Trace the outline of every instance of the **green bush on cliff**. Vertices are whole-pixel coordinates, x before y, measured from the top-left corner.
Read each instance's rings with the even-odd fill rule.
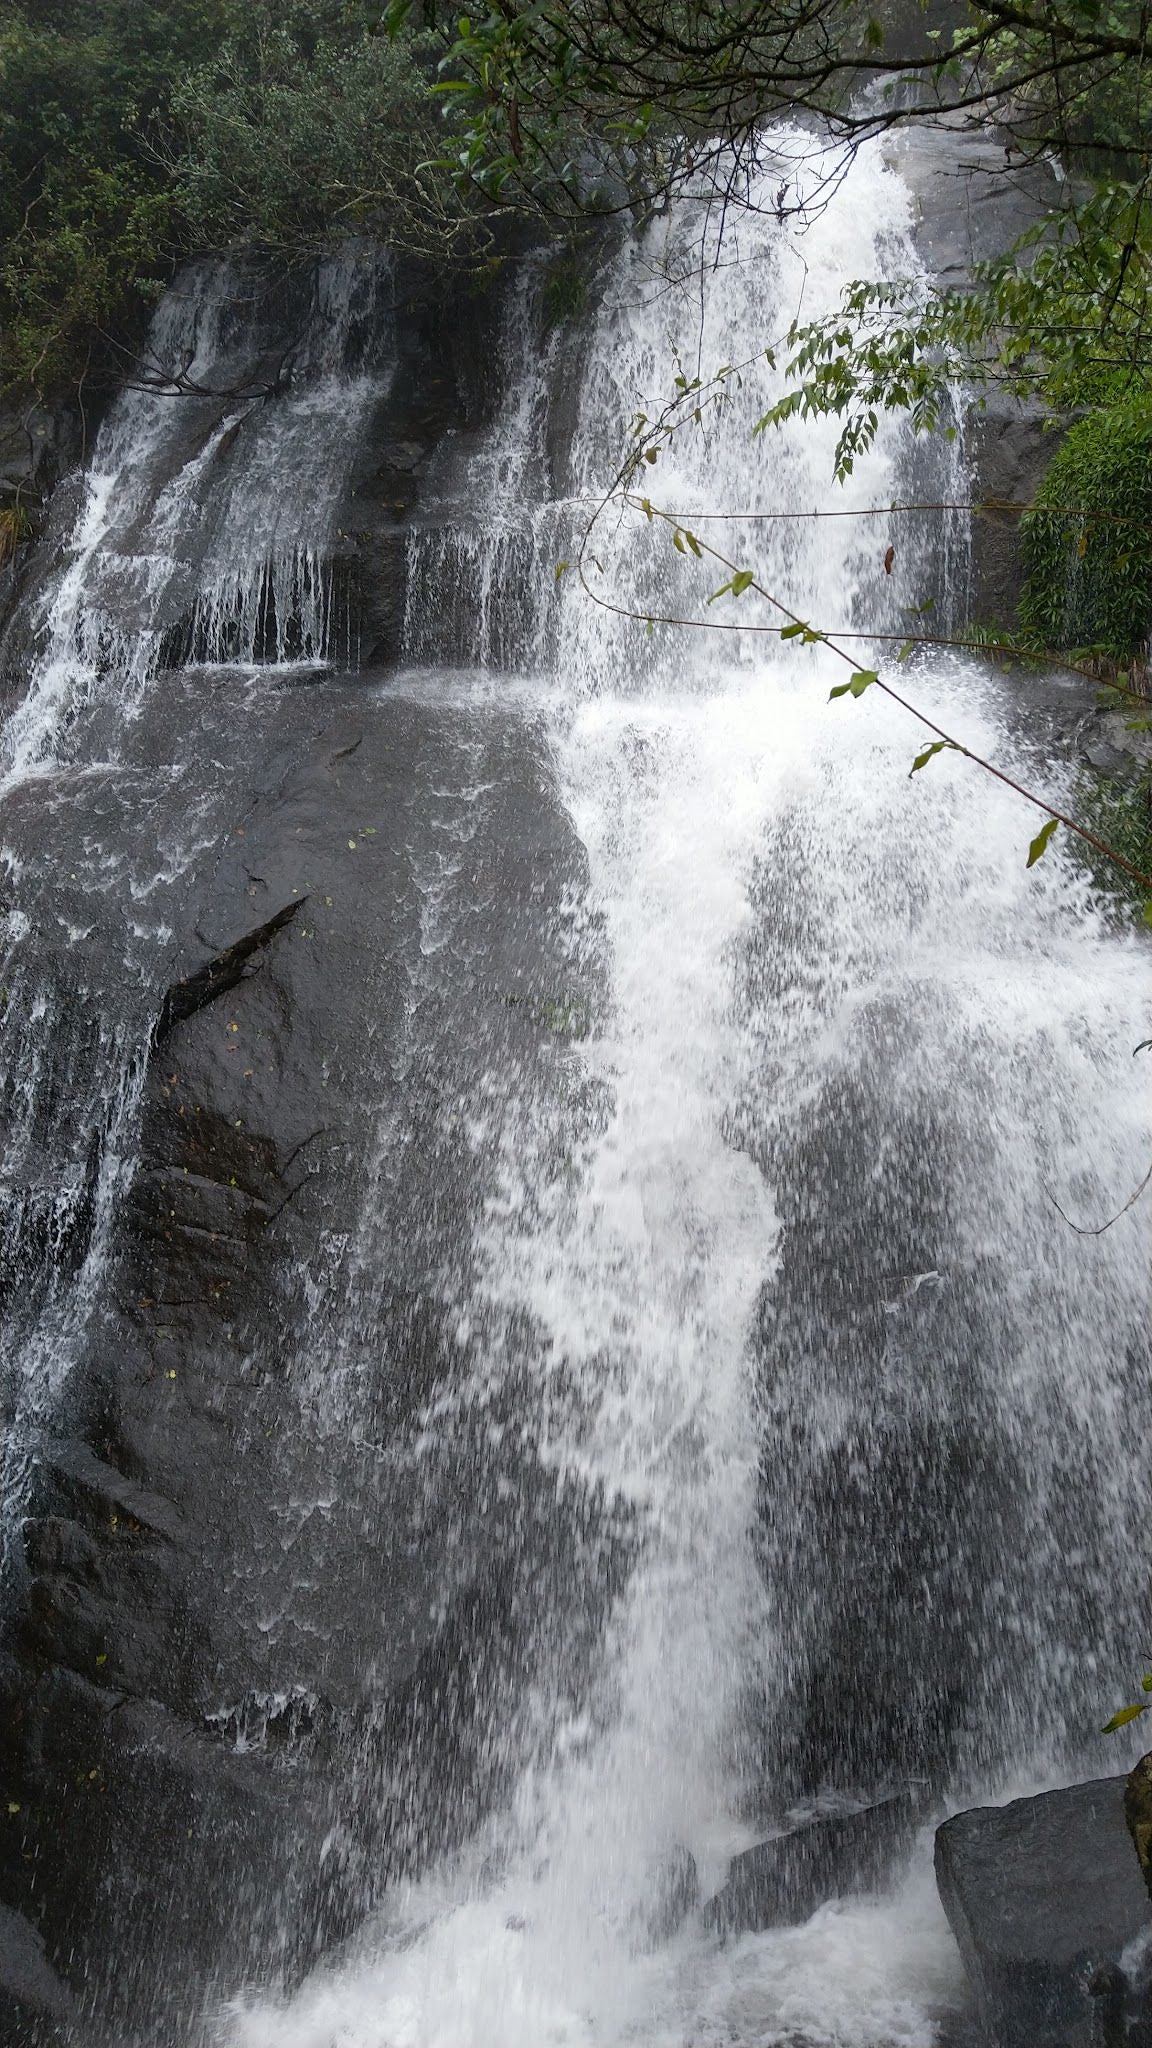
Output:
[[[236,242],[289,251],[365,225],[400,246],[444,253],[467,218],[450,182],[426,167],[445,148],[442,106],[427,90],[432,58],[420,34],[388,38],[366,0],[9,0],[0,11],[0,388],[74,383],[138,340],[144,315],[182,255]]]
[[[441,106],[428,90],[437,48],[428,36],[390,37],[365,33],[347,19],[348,10],[317,32],[316,9],[282,9],[275,22],[259,11],[201,66],[180,83],[172,100],[181,147],[171,160],[178,208],[193,240],[204,247],[238,243],[292,252],[338,232],[365,228],[381,234],[393,246],[432,256],[454,251],[467,234],[469,217],[451,185],[434,167],[446,144]]]
[[[1142,872],[1152,874],[1152,783],[1146,775],[1133,783],[1085,772],[1076,793],[1076,814],[1088,829]],[[1084,841],[1077,842],[1077,854],[1097,888],[1114,897],[1119,905],[1138,911],[1146,894],[1131,876]]]
[[[1093,412],[1073,426],[1052,461],[1031,511],[1022,522],[1022,546],[1026,579],[1020,602],[1020,619],[1029,637],[1046,647],[1097,650],[1122,663],[1143,656],[1152,627],[1152,399],[1140,398]]]
[[[166,272],[180,239],[172,202],[171,179],[156,158],[156,145],[167,117],[173,79],[226,32],[229,0],[10,0],[0,20],[0,387],[22,380],[42,387],[65,377],[78,378],[107,333],[127,329]]]

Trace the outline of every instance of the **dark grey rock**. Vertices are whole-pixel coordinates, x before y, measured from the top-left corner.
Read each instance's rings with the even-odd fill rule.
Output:
[[[771,1837],[733,1859],[725,1885],[704,1910],[705,1925],[724,1936],[803,1922],[829,1898],[873,1889],[883,1881],[920,1823],[920,1802],[915,1792],[903,1792],[856,1811],[821,1814],[794,1830]]]
[[[972,563],[972,618],[980,623],[1012,630],[1023,579],[1020,546],[1020,510],[1009,509],[1029,506],[1060,443],[1063,419],[1054,419],[1037,401],[1026,402],[990,393],[985,406],[970,417],[967,440],[976,501],[989,507],[974,516]]]
[[[308,692],[174,675],[153,695],[131,735],[130,800],[96,786],[82,818],[47,785],[9,819],[41,875],[46,929],[81,859],[68,834],[96,830],[128,860],[140,800],[176,806],[162,830],[181,830],[174,755],[194,778],[214,840],[165,909],[177,937],[154,961],[152,988],[124,983],[114,937],[99,929],[70,966],[94,978],[111,1015],[169,1026],[152,1050],[141,1117],[139,1169],[119,1219],[112,1285],[51,1437],[41,1440],[24,1534],[23,1577],[0,1657],[0,1782],[21,1823],[0,1836],[0,1898],[37,1914],[51,1959],[122,2038],[143,2027],[150,2045],[180,2042],[212,1984],[296,1976],[322,1945],[347,1933],[380,1888],[476,1822],[513,1768],[514,1702],[532,1670],[542,1571],[577,1617],[565,1652],[577,1666],[600,1626],[580,1554],[601,1540],[606,1506],[558,1478],[511,1418],[536,1359],[529,1327],[493,1333],[510,1357],[506,1391],[435,1438],[421,1420],[427,1404],[452,1403],[485,1333],[460,1331],[452,1299],[524,1090],[552,1101],[556,1174],[594,1115],[564,1023],[572,1007],[594,1014],[598,970],[575,926],[583,860],[531,713],[368,677]],[[366,1227],[363,1292],[326,1246]],[[260,932],[229,987],[203,965],[231,960]],[[165,1003],[171,988],[205,992],[199,1005]]]
[[[43,1940],[26,1917],[0,1904],[0,2036],[6,2048],[61,2048],[80,2015],[69,1990],[47,1962]]]
[[[1140,729],[1144,716],[1152,716],[1152,705],[1144,712],[1135,703],[1131,708],[1119,711],[1097,708],[1085,722],[1081,735],[1084,755],[1088,763],[1107,776],[1127,782],[1146,783],[1152,773],[1152,731]]]
[[[71,397],[62,397],[58,403],[47,402],[27,389],[8,392],[0,409],[0,503],[20,502],[35,511],[65,468],[77,460],[83,447],[84,425],[77,402]]]
[[[0,630],[22,594],[46,507],[60,479],[82,458],[91,425],[75,393],[65,392],[45,399],[23,386],[6,391],[0,404],[0,510],[18,509],[25,522],[26,537],[0,563]]]
[[[936,1871],[941,1898],[972,1984],[985,2033],[1000,2048],[1088,2048],[1095,2002],[1088,1989],[1094,1973],[1119,1964],[1126,1947],[1152,1925],[1148,1898],[1123,1816],[1124,1776],[1091,1782],[995,1808],[976,1809],[956,1816],[937,1830]]]

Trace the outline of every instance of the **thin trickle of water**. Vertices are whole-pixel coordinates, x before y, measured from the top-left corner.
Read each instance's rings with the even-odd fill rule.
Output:
[[[514,664],[531,672],[554,630],[554,666],[532,686],[552,733],[557,780],[589,858],[585,921],[610,964],[611,1001],[578,1053],[603,1107],[566,1171],[541,1185],[539,1153],[514,1124],[460,1310],[473,1368],[455,1412],[491,1405],[535,1331],[530,1420],[553,1467],[614,1505],[634,1558],[581,1700],[552,1688],[547,1648],[574,1625],[564,1600],[540,1621],[541,1657],[513,1796],[470,1846],[394,1896],[355,1947],[284,2005],[233,2007],[216,2031],[242,2048],[605,2048],[801,2042],[925,2048],[958,1993],[958,1970],[921,1849],[889,1895],[831,1901],[807,1923],[718,1946],[696,1914],[736,1849],[807,1802],[859,1799],[917,1778],[938,1798],[1002,1792],[1076,1769],[1134,1622],[1133,1559],[1143,1554],[1148,1276],[1138,1215],[1095,1240],[1069,1234],[1049,1196],[1093,1216],[1117,1205],[1146,1166],[1147,1116],[1129,1069],[1147,993],[1147,952],[1114,929],[1071,866],[1023,867],[1031,821],[1009,794],[953,757],[908,782],[918,727],[877,695],[831,703],[828,652],[782,645],[761,600],[704,602],[723,575],[678,556],[658,521],[603,521],[588,576],[604,608],[562,583],[553,627],[540,554],[572,554],[583,506],[611,481],[635,415],[666,393],[676,371],[750,362],[717,423],[679,436],[652,467],[651,496],[756,571],[793,611],[826,629],[886,631],[941,578],[940,534],[873,519],[765,524],[754,515],[819,506],[829,492],[835,424],[804,422],[755,444],[750,429],[781,386],[763,356],[794,316],[832,309],[845,279],[911,265],[905,189],[872,150],[799,242],[765,214],[747,222],[697,299],[663,285],[701,230],[691,205],[618,253],[590,342],[573,460],[577,504],[541,507],[532,525],[538,614]],[[491,504],[487,528],[416,540],[409,648],[430,652],[435,592],[451,565],[489,621],[508,532]],[[1040,776],[993,686],[970,665],[932,661],[908,685],[960,738]],[[897,499],[910,445],[890,424],[848,486],[848,508]],[[645,626],[664,612],[716,618],[735,634]],[[534,418],[540,369],[531,365],[505,417]],[[468,659],[506,653],[487,623]]]
[[[420,518],[408,539],[403,656],[415,666],[448,663],[470,668],[539,668],[544,657],[550,620],[539,599],[547,558],[548,467],[546,449],[551,372],[559,334],[541,347],[539,336],[539,279],[529,267],[517,282],[505,314],[502,352],[509,373],[503,400],[490,427],[464,449],[448,434],[426,485]]]

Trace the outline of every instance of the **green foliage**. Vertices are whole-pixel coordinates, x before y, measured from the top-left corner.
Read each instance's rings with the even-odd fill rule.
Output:
[[[965,750],[949,739],[938,739],[928,744],[914,759],[908,776],[922,770],[933,758],[944,751],[954,751],[963,753]]]
[[[0,387],[24,379],[40,386],[80,373],[104,329],[129,326],[165,274],[177,241],[168,179],[154,152],[166,116],[171,80],[195,55],[219,40],[232,0],[37,0],[11,0],[0,23]]]
[[[1134,783],[1085,772],[1076,794],[1075,810],[1080,821],[1097,837],[1144,875],[1152,874],[1152,784],[1146,777]],[[1113,897],[1125,916],[1143,915],[1145,891],[1135,879],[1084,841],[1076,840],[1073,848],[1098,889]]]
[[[1107,1734],[1115,1732],[1128,1725],[1148,1711],[1152,1701],[1145,1701],[1127,1705],[1112,1716],[1101,1732]],[[1142,1677],[1141,1688],[1146,1694],[1152,1692],[1152,1673]]]
[[[1149,1702],[1131,1704],[1118,1711],[1104,1726],[1101,1732],[1107,1734],[1116,1732],[1148,1711]]]
[[[1026,865],[1029,869],[1044,856],[1061,820],[1051,816],[1040,829],[1030,843]]]
[[[149,306],[183,253],[237,241],[287,251],[366,226],[402,247],[444,255],[471,226],[469,212],[434,161],[444,150],[446,125],[427,78],[442,45],[413,34],[390,40],[366,0],[9,0],[0,22],[0,388],[75,381],[115,343],[131,345]]]
[[[347,11],[319,26],[315,6],[279,9],[275,18],[258,9],[212,58],[176,86],[172,103],[184,148],[172,161],[176,202],[197,243],[249,243],[268,249],[297,249],[341,231],[372,228],[395,246],[425,254],[450,252],[463,241],[474,218],[434,166],[446,143],[441,110],[430,94],[428,76],[437,47],[430,38],[366,35]]]
[[[829,701],[851,694],[855,698],[862,696],[869,687],[879,680],[878,672],[869,670],[854,671],[846,683],[834,686],[829,693]]]
[[[1025,632],[1050,647],[1092,649],[1124,662],[1142,652],[1152,629],[1152,395],[1091,413],[1072,427],[1050,465],[1031,511],[1022,522],[1022,543],[1026,580],[1019,605]]]

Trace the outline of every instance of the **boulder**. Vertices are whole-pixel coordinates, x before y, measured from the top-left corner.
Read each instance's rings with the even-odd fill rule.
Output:
[[[998,2048],[1089,2048],[1098,1997],[1132,1941],[1150,1928],[1149,1902],[1124,1818],[1125,1777],[1117,1776],[954,1816],[936,1832],[936,1872],[940,1896],[970,1978],[984,2030]]]
[[[902,1847],[906,1847],[919,1821],[919,1801],[914,1791],[902,1791],[859,1810],[821,1814],[794,1830],[768,1838],[733,1859],[725,1885],[704,1910],[705,1925],[722,1936],[804,1922],[829,1897],[868,1890],[883,1882]]]

